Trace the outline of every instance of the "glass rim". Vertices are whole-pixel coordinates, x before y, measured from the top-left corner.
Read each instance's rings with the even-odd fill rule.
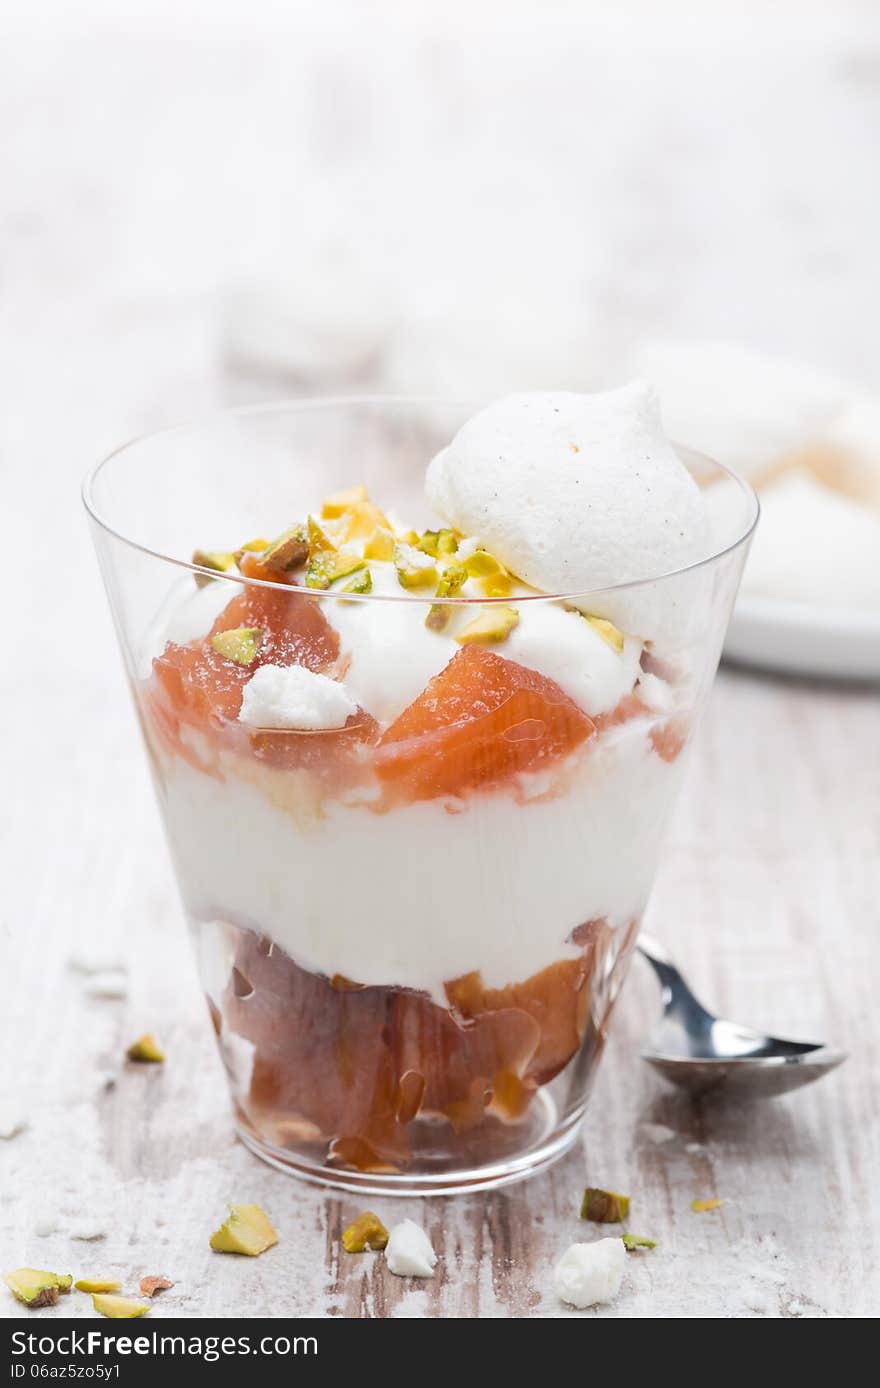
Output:
[[[94,496],[94,487],[104,468],[137,445],[202,428],[221,420],[265,414],[299,413],[361,406],[481,409],[480,403],[451,397],[365,393],[359,394],[300,397],[218,409],[193,419],[131,437],[100,458],[87,471],[81,483],[81,500],[90,519],[111,537],[135,551],[198,576],[242,586],[261,588],[290,594],[292,589],[304,596],[349,602],[472,605],[509,604],[513,597],[438,597],[410,592],[354,594],[330,589],[323,590],[217,571],[165,553],[124,534],[101,513]],[[670,441],[674,449],[711,465],[735,484],[751,511],[743,528],[730,543],[693,562],[664,572],[601,587],[556,593],[533,592],[515,595],[515,602],[580,602],[593,596],[622,593],[700,570],[730,555],[750,540],[760,517],[760,502],[752,485],[739,472],[682,443]]]

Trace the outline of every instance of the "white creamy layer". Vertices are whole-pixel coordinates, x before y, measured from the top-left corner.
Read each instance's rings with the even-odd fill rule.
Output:
[[[453,607],[447,629],[437,633],[424,625],[431,599],[417,600],[403,593],[394,564],[371,560],[372,596],[359,602],[331,593],[313,596],[340,637],[343,695],[387,726],[421,694],[430,679],[441,671],[461,648],[454,635],[482,611],[485,599],[474,581],[467,582],[460,595],[469,602]],[[640,674],[641,641],[628,637],[620,654],[580,614],[548,601],[521,601],[527,591],[521,584],[508,601],[519,610],[519,623],[507,639],[491,649],[554,680],[590,716],[609,711],[632,690]],[[202,637],[239,590],[237,585],[219,580],[194,591],[187,583],[149,638],[142,665],[147,676],[152,656],[162,653],[167,641],[182,643]],[[258,688],[249,696],[245,685],[244,720],[256,726],[262,708],[266,727],[314,727],[319,722],[292,722],[294,701],[290,699],[290,718],[283,713],[284,700],[275,680],[258,672]],[[329,701],[323,726],[337,726],[342,703]],[[312,683],[309,690],[309,719],[321,718],[313,703],[318,690]],[[390,595],[396,601],[375,601],[379,595]]]
[[[178,758],[160,755],[167,828],[186,905],[194,917],[249,925],[269,936],[301,967],[330,977],[338,973],[366,985],[397,985],[425,991],[444,1004],[443,983],[477,969],[491,988],[522,980],[578,950],[566,941],[577,925],[599,917],[621,926],[643,911],[653,878],[661,835],[680,779],[682,758],[667,764],[651,748],[647,717],[591,739],[564,772],[568,780],[555,797],[519,803],[508,788],[456,802],[417,802],[380,815],[363,805],[328,804],[324,813],[294,816],[272,799],[271,771],[259,787],[228,769],[224,785]],[[522,777],[527,793],[537,796],[547,789],[549,777]],[[290,785],[295,772],[275,773]]]
[[[391,602],[325,599],[324,613],[340,635],[340,655],[348,663],[343,682],[350,695],[384,726],[391,722],[420,695],[430,679],[441,671],[461,648],[454,635],[483,610],[477,585],[469,581],[460,594],[474,602],[453,609],[446,630],[437,633],[424,625],[430,603],[408,599]],[[590,716],[609,711],[633,688],[638,676],[642,643],[628,637],[620,654],[578,613],[545,601],[518,601],[516,592],[507,601],[519,611],[519,623],[506,640],[488,649],[552,678]],[[402,590],[393,564],[370,562],[374,594],[390,594],[399,598]]]

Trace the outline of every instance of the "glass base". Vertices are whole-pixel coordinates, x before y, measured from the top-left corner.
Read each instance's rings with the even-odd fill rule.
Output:
[[[239,1138],[250,1151],[274,1168],[312,1183],[349,1191],[398,1197],[406,1196],[451,1195],[497,1188],[526,1178],[551,1166],[571,1148],[577,1139],[584,1110],[583,1105],[560,1122],[554,1100],[545,1090],[536,1095],[530,1110],[527,1132],[522,1124],[510,1125],[511,1136],[516,1142],[516,1153],[488,1162],[453,1168],[448,1155],[438,1159],[434,1171],[427,1146],[417,1155],[421,1169],[417,1172],[362,1172],[330,1166],[265,1142],[245,1123],[238,1121],[236,1127]],[[524,1140],[529,1143],[524,1151],[522,1145]]]

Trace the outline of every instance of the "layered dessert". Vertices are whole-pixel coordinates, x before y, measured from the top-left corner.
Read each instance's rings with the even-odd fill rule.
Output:
[[[371,496],[357,484],[315,499],[302,515],[267,517],[274,535],[194,553],[194,565],[157,630],[137,693],[187,911],[198,933],[204,983],[243,1127],[264,1148],[339,1170],[394,1173],[487,1162],[522,1147],[552,1085],[556,1123],[578,1110],[650,887],[702,676],[692,654],[702,637],[700,605],[681,572],[712,552],[703,495],[663,433],[657,401],[646,385],[598,395],[526,395],[503,400],[476,415],[428,465],[425,488],[431,523],[395,513],[395,496]]]

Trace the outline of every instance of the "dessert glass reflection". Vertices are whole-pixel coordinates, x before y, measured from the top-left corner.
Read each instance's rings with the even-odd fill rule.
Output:
[[[651,392],[633,386],[604,396],[520,396],[476,414],[455,404],[369,400],[310,402],[240,411],[128,444],[90,473],[84,492],[241,1137],[258,1155],[287,1171],[345,1187],[421,1194],[500,1184],[546,1165],[572,1144],[649,893],[694,720],[711,682],[757,511],[752,492],[726,471],[665,442]],[[731,491],[723,535],[715,533],[703,493],[721,484]]]

